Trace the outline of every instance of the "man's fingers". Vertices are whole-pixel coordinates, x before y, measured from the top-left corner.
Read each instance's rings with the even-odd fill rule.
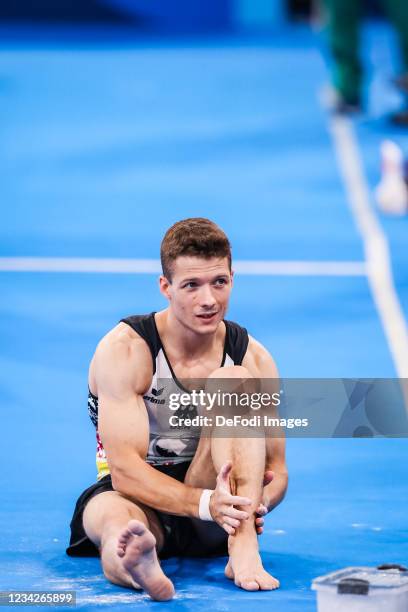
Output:
[[[230,516],[230,517],[241,521],[242,520],[246,520],[249,518],[249,514],[247,512],[239,510],[231,506],[227,507],[224,511],[225,516]]]
[[[256,513],[261,516],[263,516],[267,514],[268,513],[268,509],[264,504],[260,504],[256,510]]]
[[[237,528],[240,526],[240,521],[227,515],[224,515],[223,517],[224,523],[232,527]]]
[[[235,506],[247,506],[252,504],[252,500],[248,498],[244,497],[229,495],[228,494],[228,499],[226,499],[226,503],[231,504]]]
[[[264,525],[264,521],[263,517],[259,516],[257,518],[256,516],[255,523],[256,532],[259,536],[260,535],[263,533],[264,529],[263,530]]]
[[[229,525],[224,522],[222,526],[225,531],[230,535],[235,535],[235,529]]]

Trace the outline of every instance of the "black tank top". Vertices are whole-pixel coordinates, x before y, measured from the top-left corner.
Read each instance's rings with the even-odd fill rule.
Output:
[[[169,427],[169,411],[168,406],[170,393],[176,388],[185,391],[175,375],[166,354],[159,335],[154,317],[155,312],[145,315],[134,315],[120,320],[137,332],[146,342],[151,352],[153,368],[153,374],[151,383],[143,398],[148,413],[150,434],[148,453],[146,459],[148,463],[154,466],[174,464],[192,460],[196,451],[199,439],[199,430],[195,428],[179,430]],[[248,334],[246,329],[231,321],[225,321],[226,331],[222,361],[220,367],[241,365],[248,346]],[[88,400],[88,407],[89,415],[96,428],[97,442],[97,455],[96,460],[98,472],[98,480],[110,472],[105,452],[98,433],[98,398],[89,391]],[[164,381],[170,381],[167,385]]]

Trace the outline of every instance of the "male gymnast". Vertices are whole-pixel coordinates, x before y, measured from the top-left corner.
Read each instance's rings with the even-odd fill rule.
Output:
[[[74,556],[100,555],[104,574],[113,583],[135,589],[143,589],[155,600],[170,600],[174,595],[174,586],[162,570],[159,559],[174,556],[204,556],[229,555],[224,574],[244,590],[274,590],[280,583],[263,568],[257,537],[263,530],[263,516],[280,503],[285,495],[288,479],[283,438],[201,436],[183,429],[182,434],[169,426],[168,412],[169,392],[160,382],[166,379],[181,387],[180,379],[270,379],[278,377],[276,366],[268,351],[238,324],[225,320],[233,280],[230,243],[223,231],[212,221],[201,217],[176,222],[166,233],[161,245],[162,274],[159,279],[160,291],[169,303],[163,311],[124,318],[100,341],[90,364],[88,410],[96,429],[98,480],[78,498],[71,524],[71,536],[67,554]]]

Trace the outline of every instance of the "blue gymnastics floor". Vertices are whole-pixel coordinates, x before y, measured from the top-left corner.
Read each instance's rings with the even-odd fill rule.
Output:
[[[363,262],[364,250],[351,213],[318,92],[327,75],[315,38],[303,28],[288,28],[278,37],[259,41],[243,39],[136,43],[131,40],[73,39],[49,40],[8,38],[1,43],[0,74],[2,201],[0,257],[157,258],[161,236],[171,223],[186,216],[208,216],[220,224],[232,240],[234,258],[242,260]],[[123,610],[130,605],[158,607],[143,595],[109,584],[102,575],[98,559],[72,559],[65,555],[70,518],[77,495],[95,479],[94,432],[86,412],[87,367],[98,340],[124,315],[163,308],[154,275],[17,272],[0,272],[3,299],[0,303],[0,397],[3,407],[0,531],[0,590],[75,589],[81,611],[93,608]],[[344,566],[407,561],[408,446],[405,439],[288,440],[289,491],[286,499],[269,517],[260,543],[266,567],[281,580],[281,589],[272,593],[241,592],[222,576],[225,560],[168,560],[163,566],[176,585],[177,599],[161,605],[170,610],[245,610],[254,605],[291,612],[315,611],[315,596],[309,588],[312,578]],[[394,377],[397,371],[365,276],[237,275],[229,316],[247,327],[273,354],[283,377]],[[369,188],[378,181],[378,145],[390,131],[385,121],[370,115],[355,126]],[[380,218],[391,247],[397,294],[407,316],[406,220]],[[381,81],[375,88],[387,100],[387,89]],[[408,147],[407,136],[399,132],[394,137]]]

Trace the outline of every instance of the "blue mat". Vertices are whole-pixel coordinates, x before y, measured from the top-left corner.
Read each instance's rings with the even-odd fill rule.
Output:
[[[48,42],[3,42],[0,69],[0,101],[3,126],[0,148],[3,212],[0,228],[0,256],[157,258],[161,236],[170,223],[187,216],[208,216],[220,224],[231,238],[235,259],[363,261],[363,247],[350,213],[317,92],[327,77],[315,40],[306,29],[293,27],[267,42],[239,39],[137,44],[128,39],[104,45],[100,40]],[[158,606],[145,595],[109,584],[103,577],[98,559],[73,559],[65,556],[69,522],[77,495],[94,480],[94,433],[86,412],[87,367],[99,338],[124,315],[154,311],[164,306],[153,275],[33,273],[1,273],[0,328],[3,340],[0,356],[0,397],[4,406],[1,483],[4,494],[0,514],[0,590],[27,589],[76,590],[79,608],[123,609],[129,605]],[[177,588],[176,600],[162,605],[167,609],[245,610],[258,603],[289,612],[316,610],[310,586],[312,578],[347,565],[376,565],[382,562],[408,562],[406,517],[408,448],[405,440],[288,440],[290,487],[286,500],[268,517],[261,545],[265,567],[281,580],[281,589],[272,593],[245,593],[223,577],[224,560],[171,559],[162,564]],[[229,316],[242,324],[273,353],[283,377],[395,377],[395,366],[365,277],[237,276]],[[389,128],[378,119],[362,122],[356,127],[370,187],[378,180],[378,144]],[[405,257],[406,221],[383,221],[391,246],[398,293],[406,312],[408,307]]]

